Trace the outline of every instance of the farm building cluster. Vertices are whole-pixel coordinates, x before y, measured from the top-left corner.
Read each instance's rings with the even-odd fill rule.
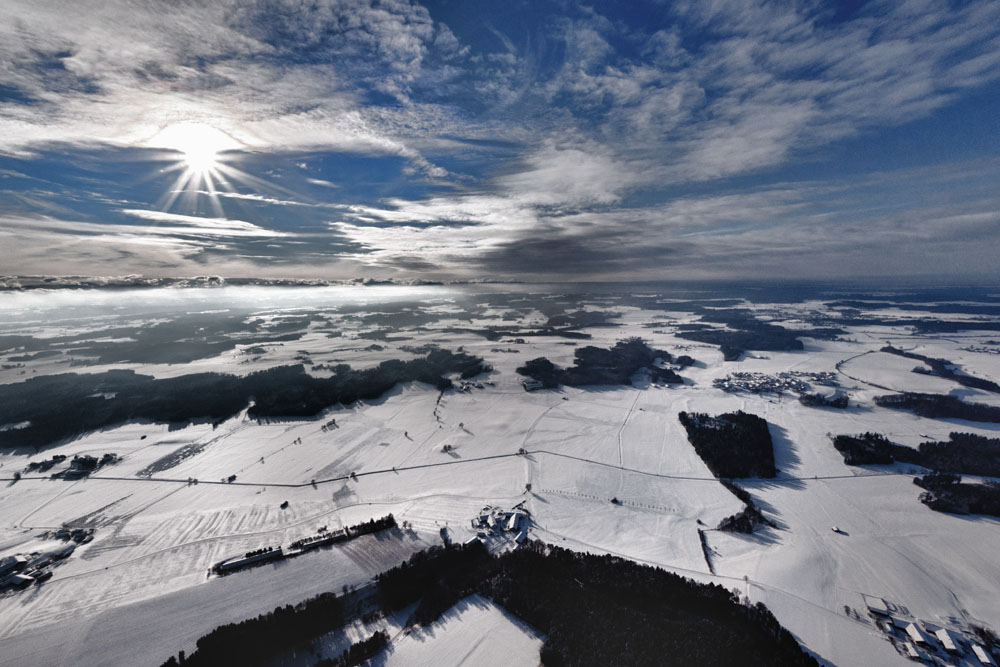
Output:
[[[467,545],[477,541],[484,543],[489,551],[496,553],[517,548],[527,540],[531,524],[530,512],[524,508],[522,502],[508,510],[487,506],[483,508],[477,516],[472,519],[471,526],[477,534],[468,540]]]
[[[32,584],[40,584],[53,576],[52,567],[70,556],[75,551],[76,543],[71,543],[43,552],[34,552],[27,554],[20,553],[0,558],[0,593],[22,590]]]
[[[909,659],[926,664],[939,666],[956,665],[997,666],[995,637],[992,632],[984,628],[967,629],[955,626],[949,628],[930,622],[910,617],[893,604],[875,596],[863,595],[870,617],[898,651]]]

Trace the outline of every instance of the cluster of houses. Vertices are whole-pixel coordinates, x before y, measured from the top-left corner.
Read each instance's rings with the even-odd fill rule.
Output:
[[[865,595],[866,606],[876,625],[901,653],[912,660],[927,664],[943,666],[947,665],[966,664],[995,667],[997,663],[993,653],[981,643],[979,638],[966,630],[954,628],[950,629],[931,623],[899,614],[894,607],[882,599]]]
[[[530,513],[522,507],[522,503],[509,510],[488,506],[484,507],[476,517],[472,519],[472,527],[477,534],[465,543],[469,544],[478,541],[489,547],[496,547],[501,549],[505,547],[516,548],[525,542],[528,538],[528,532],[531,524]]]
[[[779,394],[786,393],[805,393],[811,390],[811,384],[832,387],[837,386],[835,373],[829,372],[811,372],[789,371],[771,375],[754,372],[738,372],[731,374],[724,378],[718,378],[713,381],[714,387],[729,393],[754,393],[758,394],[767,393]]]
[[[74,552],[76,545],[72,543],[45,553],[18,554],[5,557],[0,560],[0,591],[4,592],[23,589],[32,584],[40,584],[53,576],[51,566],[55,563],[66,558]]]

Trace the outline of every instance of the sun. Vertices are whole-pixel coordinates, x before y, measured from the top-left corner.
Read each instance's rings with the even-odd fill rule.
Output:
[[[203,175],[219,168],[219,154],[224,151],[233,150],[241,147],[239,143],[228,134],[210,125],[196,122],[183,122],[169,125],[157,134],[151,141],[151,145],[168,149],[181,153],[181,160],[185,168],[195,175]]]

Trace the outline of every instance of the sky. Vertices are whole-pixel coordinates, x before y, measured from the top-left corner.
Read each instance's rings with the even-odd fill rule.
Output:
[[[678,280],[939,280],[996,283],[1000,272],[1000,2],[679,0],[674,2],[518,2],[370,0],[0,0],[0,275],[203,276],[274,278],[577,281]]]

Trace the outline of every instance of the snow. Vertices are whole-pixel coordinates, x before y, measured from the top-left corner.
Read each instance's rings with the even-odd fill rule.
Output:
[[[482,356],[496,368],[483,389],[444,392],[416,383],[398,387],[378,400],[331,408],[314,419],[257,423],[242,414],[217,426],[129,424],[95,433],[41,452],[0,453],[0,478],[51,455],[118,453],[124,459],[87,479],[68,483],[36,474],[0,487],[0,557],[52,546],[42,534],[71,521],[95,527],[95,539],[54,570],[53,579],[22,593],[0,596],[0,664],[126,664],[140,644],[157,664],[221,622],[237,620],[347,584],[362,585],[372,574],[435,542],[445,525],[456,543],[475,536],[470,521],[486,503],[510,508],[523,500],[534,521],[528,536],[570,548],[616,554],[724,585],[768,606],[782,624],[822,660],[836,665],[909,664],[865,615],[864,595],[878,597],[914,618],[946,625],[975,622],[1000,630],[1000,521],[939,514],[922,505],[906,466],[847,467],[829,436],[875,431],[910,447],[958,430],[996,437],[999,425],[927,419],[873,405],[873,397],[892,391],[960,392],[965,399],[998,404],[999,397],[910,371],[921,362],[878,352],[888,342],[954,361],[980,377],[1000,377],[1000,356],[966,350],[997,334],[917,337],[891,326],[849,331],[846,341],[809,341],[802,352],[770,352],[727,363],[716,347],[693,343],[641,325],[671,320],[665,313],[620,307],[622,327],[592,328],[589,344],[607,346],[628,335],[642,335],[652,346],[695,357],[700,365],[680,371],[691,383],[682,387],[591,387],[524,392],[514,368],[539,355],[570,364],[577,341],[535,336],[522,345],[439,329],[502,324],[503,309],[470,323],[455,319],[440,299],[441,322],[371,352],[369,339],[330,339],[313,331],[248,365],[238,350],[191,364],[126,366],[159,375],[205,370],[242,372],[287,362],[306,349],[316,364],[340,359],[358,367],[411,356],[398,347],[432,342]],[[713,477],[688,442],[676,415],[681,411],[717,413],[739,409],[770,421],[779,477],[740,482],[777,526],[747,537],[713,530],[720,520],[742,509],[740,502]],[[387,660],[400,664],[537,664],[540,639],[487,601],[471,598],[430,629],[396,639]],[[207,578],[210,564],[231,556],[388,513],[412,524],[413,534],[386,540],[369,538],[221,578]],[[734,372],[833,371],[846,359],[837,378],[852,397],[848,410],[808,408],[790,396],[726,394],[711,383]],[[44,329],[28,306],[45,300],[33,295],[11,321],[23,331]],[[135,474],[172,453],[193,454],[146,480]],[[288,307],[317,307],[327,293],[295,297]],[[697,533],[704,529],[715,574],[710,573]],[[82,318],[49,329],[87,330]],[[53,361],[40,359],[28,369],[51,373]],[[68,307],[81,308],[81,296],[64,295]],[[19,381],[18,370],[5,370],[0,381]],[[494,353],[493,349],[519,348],[520,354]],[[139,317],[137,305],[121,317]]]
[[[544,640],[537,632],[487,599],[475,594],[462,600],[434,623],[425,628],[416,628],[394,640],[388,650],[384,664],[388,667],[408,667],[412,665],[435,665],[439,667],[507,667],[511,665],[539,665],[539,651]]]

